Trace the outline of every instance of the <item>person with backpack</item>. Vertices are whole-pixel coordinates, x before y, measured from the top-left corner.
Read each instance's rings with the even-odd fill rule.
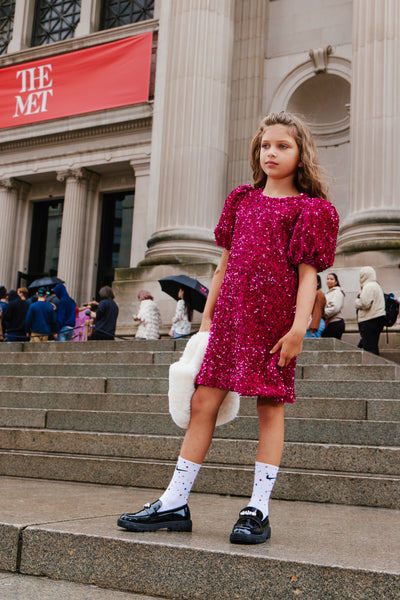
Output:
[[[63,283],[59,283],[54,287],[53,292],[58,300],[57,311],[57,324],[56,326],[57,330],[56,339],[60,342],[68,341],[72,340],[75,325],[76,315],[76,303],[69,295]]]
[[[358,325],[361,339],[358,346],[369,352],[379,355],[379,338],[386,321],[385,299],[383,290],[376,280],[376,271],[371,267],[367,266],[360,269],[360,280],[361,290],[355,301],[357,312]]]

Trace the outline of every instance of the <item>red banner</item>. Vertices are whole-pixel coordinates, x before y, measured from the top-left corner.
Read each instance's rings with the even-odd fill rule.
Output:
[[[0,128],[9,127],[139,103],[148,101],[149,91],[152,45],[152,32],[113,42],[44,59],[0,69]]]

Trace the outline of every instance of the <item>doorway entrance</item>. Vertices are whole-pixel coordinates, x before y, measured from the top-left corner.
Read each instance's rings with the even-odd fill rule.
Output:
[[[63,210],[64,199],[47,201],[34,203],[33,211],[30,248],[29,257],[28,278],[30,282],[45,275],[53,276],[57,274]]]
[[[96,289],[96,294],[101,287],[107,285],[111,286],[114,279],[114,272],[115,268],[120,268],[129,267],[130,259],[132,231],[134,199],[134,192],[131,190],[103,194],[102,213],[100,236],[99,255]]]

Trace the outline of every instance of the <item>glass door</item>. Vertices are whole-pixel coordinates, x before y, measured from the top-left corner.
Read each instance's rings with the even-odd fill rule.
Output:
[[[63,199],[43,202],[38,202],[34,204],[33,212],[29,261],[29,265],[28,278],[30,282],[44,275],[52,276],[57,274],[59,251],[61,232],[63,209]]]

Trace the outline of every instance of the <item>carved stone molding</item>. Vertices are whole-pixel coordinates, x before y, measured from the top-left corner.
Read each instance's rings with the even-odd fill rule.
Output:
[[[330,45],[323,48],[310,49],[309,55],[314,67],[314,72],[317,73],[326,72],[327,69],[329,56],[334,53],[334,48]]]
[[[137,177],[149,175],[150,171],[150,156],[148,159],[142,160],[139,159],[137,160],[134,159],[130,161],[130,164],[134,172],[135,177]]]
[[[152,124],[152,117],[144,117],[146,118],[137,119],[133,121],[80,129],[72,131],[65,131],[47,135],[42,135],[35,137],[25,137],[25,138],[0,144],[0,151],[4,152],[8,151],[36,146],[43,146],[49,144],[57,144],[80,139],[84,139],[121,133],[150,128]]]
[[[19,182],[13,178],[2,178],[4,179],[0,179],[0,187],[9,190],[18,189],[19,187]]]
[[[0,188],[15,191],[19,193],[23,196],[27,194],[30,188],[31,187],[29,183],[10,177],[8,178],[4,178],[0,179]]]
[[[57,172],[57,176],[56,174],[57,181],[63,182],[69,179],[74,179],[79,181],[83,180],[87,181],[90,177],[90,173],[84,168],[77,168],[73,169],[69,169],[62,171]]]

